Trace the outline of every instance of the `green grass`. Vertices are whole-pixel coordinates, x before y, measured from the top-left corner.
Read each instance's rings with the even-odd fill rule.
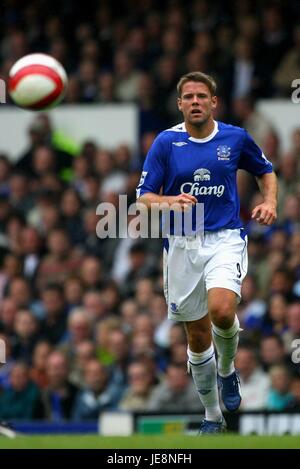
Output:
[[[106,437],[94,435],[83,436],[81,435],[71,436],[67,435],[31,436],[18,436],[14,439],[9,439],[5,437],[0,437],[0,449],[53,449],[57,448],[76,449],[120,449],[127,448],[140,449],[144,448],[153,449],[198,449],[205,448],[209,449],[238,448],[272,448],[281,449],[300,448],[300,436],[243,436],[233,434],[201,437],[197,436],[173,435],[135,435],[128,437]]]

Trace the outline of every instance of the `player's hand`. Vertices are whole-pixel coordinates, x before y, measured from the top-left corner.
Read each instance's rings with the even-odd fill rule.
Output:
[[[183,211],[185,212],[191,210],[192,207],[197,203],[197,199],[196,197],[189,194],[180,194],[176,196],[172,196],[168,197],[168,202],[171,210],[179,211]]]
[[[268,202],[263,202],[255,207],[252,212],[252,216],[251,218],[256,220],[260,225],[270,225],[274,223],[277,217],[276,207],[275,204]]]

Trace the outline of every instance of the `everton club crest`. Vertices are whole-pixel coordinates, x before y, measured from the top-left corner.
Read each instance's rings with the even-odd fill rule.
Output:
[[[230,160],[231,149],[229,146],[225,145],[219,145],[217,148],[217,152],[218,160]]]

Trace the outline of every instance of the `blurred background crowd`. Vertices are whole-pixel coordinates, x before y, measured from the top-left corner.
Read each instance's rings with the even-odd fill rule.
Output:
[[[237,310],[243,330],[236,362],[243,386],[242,409],[299,410],[300,405],[300,338],[300,128],[296,122],[286,153],[274,128],[255,107],[256,99],[291,96],[291,80],[300,76],[300,2],[228,1],[203,0],[158,2],[154,0],[109,2],[89,1],[83,10],[81,2],[6,0],[1,16],[0,75],[5,78],[11,65],[28,52],[40,51],[51,54],[63,64],[69,74],[69,86],[64,103],[136,103],[139,110],[139,147],[136,153],[124,143],[110,151],[88,140],[80,146],[62,137],[46,114],[34,115],[27,136],[27,151],[21,155],[0,154],[0,338],[6,342],[6,363],[0,367],[0,419],[46,419],[54,421],[96,419],[103,410],[199,412],[201,408],[199,399],[186,369],[186,341],[182,325],[168,321],[163,291],[161,240],[119,239],[98,239],[96,229],[99,218],[95,210],[100,201],[109,201],[117,207],[119,194],[127,194],[129,203],[133,202],[143,160],[156,134],[161,130],[182,121],[176,109],[176,81],[186,71],[199,70],[212,74],[218,82],[219,106],[215,118],[246,127],[273,164],[279,180],[278,222],[272,228],[262,227],[251,221],[251,210],[260,197],[255,180],[242,171],[238,174],[241,203],[241,215],[249,234],[249,273],[243,284],[243,299]]]

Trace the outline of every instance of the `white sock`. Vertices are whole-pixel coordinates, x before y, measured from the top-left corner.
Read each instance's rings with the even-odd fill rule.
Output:
[[[218,327],[213,324],[212,327],[213,336],[213,340],[217,350],[218,356],[218,371],[220,376],[226,377],[233,373],[235,369],[234,364],[234,360],[236,353],[238,345],[239,339],[239,321],[236,315],[233,325],[230,328],[225,330]]]
[[[197,353],[193,352],[188,348],[187,352],[189,361],[188,362],[189,371],[191,370],[193,379],[201,401],[205,409],[205,419],[211,421],[222,421],[222,413],[220,408],[217,381],[216,361],[213,344],[211,344],[210,348],[201,353]]]

